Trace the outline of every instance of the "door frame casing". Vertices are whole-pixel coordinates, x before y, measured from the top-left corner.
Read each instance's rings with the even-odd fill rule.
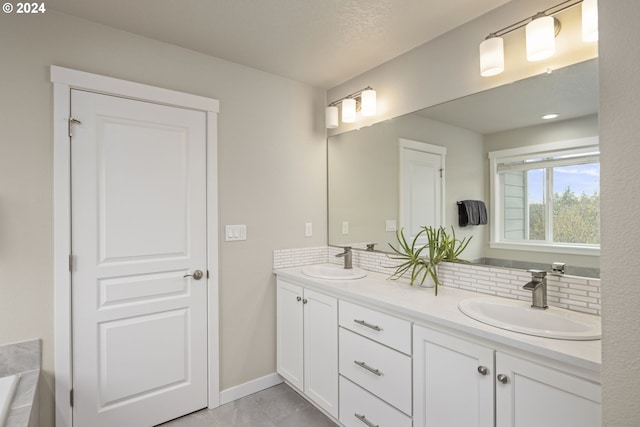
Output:
[[[52,65],[50,69],[50,80],[53,84],[53,177],[54,281],[55,405],[56,426],[61,427],[72,427],[73,423],[70,393],[73,385],[72,366],[71,273],[69,266],[69,257],[71,253],[71,178],[69,122],[71,90],[76,89],[158,104],[206,112],[206,130],[207,170],[206,174],[207,200],[207,260],[209,273],[207,299],[207,326],[208,408],[214,408],[220,406],[219,368],[219,291],[218,254],[217,151],[217,115],[220,109],[218,100],[94,74]]]

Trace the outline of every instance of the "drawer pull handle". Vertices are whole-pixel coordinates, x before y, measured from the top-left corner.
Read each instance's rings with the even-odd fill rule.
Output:
[[[354,322],[361,325],[369,328],[379,332],[380,331],[382,331],[382,327],[381,329],[379,326],[371,324],[363,320],[354,319]]]
[[[354,363],[357,365],[378,376],[382,376],[382,372],[381,371],[370,366],[365,363],[365,362],[354,360]]]
[[[354,413],[354,416],[358,419],[363,423],[369,427],[379,427],[379,425],[377,424],[375,424],[368,420],[365,415],[357,414],[359,413]]]

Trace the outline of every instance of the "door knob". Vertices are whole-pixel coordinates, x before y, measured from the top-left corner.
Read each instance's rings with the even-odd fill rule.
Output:
[[[194,274],[189,274],[182,276],[185,277],[193,277],[194,280],[200,280],[203,276],[203,272],[200,270],[196,270],[192,273]]]

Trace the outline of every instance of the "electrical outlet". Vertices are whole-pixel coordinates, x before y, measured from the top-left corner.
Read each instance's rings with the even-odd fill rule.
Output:
[[[386,220],[385,223],[385,231],[390,232],[395,232],[397,229],[397,225],[396,220]]]

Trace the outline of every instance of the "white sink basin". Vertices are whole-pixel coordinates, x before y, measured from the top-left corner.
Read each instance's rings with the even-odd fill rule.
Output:
[[[366,271],[358,268],[346,269],[343,266],[335,264],[316,264],[312,265],[309,265],[302,268],[302,274],[315,278],[333,280],[347,280],[358,279],[366,277]]]
[[[525,334],[556,339],[573,340],[597,340],[601,338],[601,323],[599,317],[553,307],[544,310],[531,308],[530,302],[524,301],[494,298],[470,298],[460,302],[458,306],[462,313],[478,321],[500,328]]]

